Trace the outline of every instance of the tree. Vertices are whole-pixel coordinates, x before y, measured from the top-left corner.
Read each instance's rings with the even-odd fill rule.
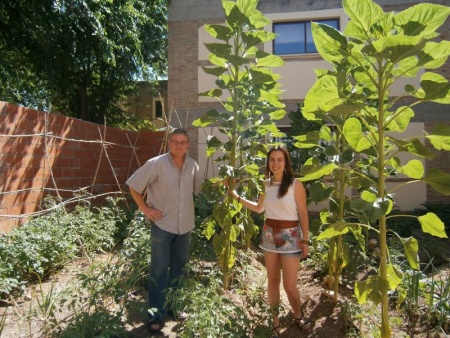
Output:
[[[274,74],[270,68],[284,64],[280,57],[259,50],[258,45],[273,40],[275,35],[262,29],[271,22],[257,8],[257,0],[240,0],[234,1],[222,0],[225,16],[225,25],[206,25],[206,30],[219,42],[204,44],[210,52],[209,59],[214,67],[202,67],[205,72],[217,77],[216,83],[219,87],[201,94],[217,99],[222,105],[222,111],[211,110],[195,121],[194,125],[199,127],[218,126],[222,137],[211,136],[207,141],[207,156],[220,154],[217,160],[221,163],[218,177],[211,178],[204,191],[209,200],[215,202],[212,216],[204,221],[204,233],[208,239],[213,237],[214,246],[223,274],[224,289],[228,288],[229,271],[234,264],[240,238],[248,246],[257,229],[249,212],[224,191],[223,186],[217,183],[226,178],[230,178],[230,190],[235,188],[233,179],[237,179],[237,187],[239,192],[251,198],[261,191],[262,176],[260,170],[263,166],[267,151],[265,141],[266,135],[281,136],[273,120],[280,119],[285,115],[284,104],[280,102],[280,86],[277,82],[279,75]]]
[[[132,90],[137,79],[154,79],[166,75],[167,30],[167,0],[124,0],[120,1],[100,0],[49,0],[41,1],[5,0],[0,3],[0,46],[3,51],[0,55],[0,99],[16,104],[35,105],[41,109],[57,110],[67,115],[98,123],[117,124],[123,117],[116,103]]]
[[[312,32],[317,49],[323,58],[334,66],[332,71],[316,70],[318,79],[305,98],[303,114],[309,120],[332,123],[337,127],[334,143],[337,147],[330,149],[331,161],[324,164],[312,158],[307,161],[303,169],[304,181],[330,175],[340,181],[339,186],[334,186],[330,193],[335,204],[320,217],[327,229],[319,235],[318,239],[335,239],[351,231],[360,239],[361,228],[368,228],[378,234],[380,247],[380,262],[378,274],[356,282],[355,293],[360,303],[370,300],[381,305],[382,314],[380,330],[382,337],[391,337],[388,313],[388,290],[395,290],[401,281],[402,270],[390,260],[387,242],[387,235],[396,237],[403,244],[404,254],[412,268],[419,269],[417,253],[419,243],[414,237],[402,238],[388,228],[386,220],[395,216],[390,214],[395,200],[393,192],[403,184],[388,188],[386,183],[389,176],[402,173],[411,180],[405,184],[412,184],[420,181],[425,182],[444,195],[450,195],[450,175],[438,169],[433,169],[426,172],[419,158],[429,158],[434,155],[418,141],[420,137],[428,139],[435,149],[450,150],[450,127],[445,125],[436,126],[432,132],[416,137],[402,139],[401,135],[407,128],[414,114],[413,107],[423,102],[450,104],[450,85],[446,78],[432,71],[444,64],[450,54],[450,41],[435,42],[436,31],[445,21],[450,13],[450,7],[431,4],[419,4],[398,13],[384,13],[381,7],[370,0],[343,0],[343,7],[350,20],[343,33],[325,25],[312,24]],[[432,212],[418,218],[423,231],[439,237],[446,237],[442,221]],[[415,78],[420,70],[424,71],[420,78],[420,87],[406,86],[403,95],[396,97],[392,95],[392,87],[400,78]],[[342,194],[344,185],[359,192],[359,196],[349,198]],[[338,252],[336,257],[338,273],[346,258]],[[399,153],[407,153],[414,158],[405,163],[401,162]],[[317,134],[304,136],[304,143],[312,145]],[[324,124],[321,135],[326,135]]]

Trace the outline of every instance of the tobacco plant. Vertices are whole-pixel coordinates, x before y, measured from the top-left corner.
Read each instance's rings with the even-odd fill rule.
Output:
[[[205,29],[217,42],[204,44],[210,53],[209,60],[212,66],[202,67],[206,73],[217,77],[216,83],[217,87],[200,95],[216,98],[222,108],[209,110],[192,124],[199,127],[213,126],[218,128],[220,137],[212,135],[207,139],[207,157],[214,157],[220,163],[218,176],[210,179],[204,191],[209,200],[215,203],[212,216],[204,220],[204,233],[208,239],[213,237],[214,246],[223,274],[223,287],[228,289],[229,270],[234,263],[240,240],[248,247],[257,229],[249,212],[226,193],[224,187],[218,183],[229,177],[230,189],[236,189],[248,198],[256,196],[260,190],[262,179],[260,172],[266,153],[265,139],[267,135],[282,136],[273,121],[281,118],[285,115],[284,106],[280,101],[279,76],[272,72],[271,67],[281,66],[283,62],[280,57],[262,51],[258,46],[274,39],[276,34],[263,30],[271,22],[256,8],[258,0],[242,0],[232,1],[222,0],[226,23],[220,24],[205,25]]]
[[[339,237],[351,231],[361,241],[363,229],[369,229],[378,233],[380,249],[380,262],[378,274],[356,282],[355,293],[360,304],[369,300],[381,305],[381,337],[391,337],[391,331],[388,318],[388,291],[396,289],[402,279],[401,269],[388,257],[387,234],[398,236],[403,245],[404,254],[412,268],[419,269],[418,253],[418,242],[414,237],[402,238],[387,228],[386,221],[390,216],[395,201],[393,192],[404,184],[424,181],[442,194],[450,195],[450,175],[438,169],[425,170],[421,159],[430,159],[434,155],[419,139],[427,139],[436,150],[450,150],[450,126],[437,125],[431,132],[417,137],[401,138],[414,115],[413,107],[424,102],[450,104],[450,84],[444,77],[432,71],[445,63],[450,53],[450,41],[435,42],[436,31],[445,21],[450,13],[450,7],[432,4],[419,4],[397,13],[385,13],[380,6],[370,0],[343,0],[343,7],[350,20],[343,33],[329,26],[312,23],[312,32],[317,49],[323,58],[334,66],[332,70],[316,70],[317,80],[306,96],[302,113],[309,120],[320,122],[324,125],[320,133],[311,133],[297,139],[307,147],[317,147],[317,140],[329,134],[325,123],[334,124],[335,132],[333,138],[335,145],[334,149],[329,148],[330,162],[322,163],[315,158],[308,159],[302,171],[305,181],[331,176],[336,184],[324,195],[331,196],[330,209],[322,213],[321,220],[326,228],[317,239],[337,239],[335,271],[339,272],[343,265],[345,256],[339,248]],[[418,217],[423,231],[439,237],[446,237],[443,222],[432,212]],[[420,75],[420,84],[417,88],[409,84],[402,95],[393,97],[392,88],[401,78],[415,78]],[[388,189],[386,183],[389,177],[404,174],[410,180]],[[412,159],[405,163],[401,161],[400,153],[407,153]],[[343,193],[345,188],[352,189],[357,196]],[[322,183],[323,189],[329,189],[328,185]],[[320,194],[320,183],[315,193]]]

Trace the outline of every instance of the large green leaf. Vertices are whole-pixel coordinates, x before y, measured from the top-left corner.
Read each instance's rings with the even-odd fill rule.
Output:
[[[420,36],[414,37],[400,36],[397,35],[393,36],[387,36],[379,39],[375,41],[371,44],[364,47],[362,50],[363,53],[368,54],[375,57],[381,57],[388,60],[394,64],[398,63],[400,61],[418,53],[419,51],[423,49],[425,42]]]
[[[414,112],[411,108],[403,106],[404,107],[399,107],[396,111],[392,116],[387,118],[386,121],[385,126],[386,130],[390,131],[405,132],[409,124],[411,118],[414,117]]]
[[[280,101],[279,97],[280,96],[275,93],[271,92],[273,91],[260,90],[259,95],[260,93],[260,97],[257,99],[261,102],[266,102],[272,106],[275,107],[280,108],[284,108],[285,106],[285,104]]]
[[[305,98],[304,105],[302,111],[303,116],[308,120],[320,120],[322,115],[321,112],[322,111],[321,107],[327,102],[334,99],[339,99],[339,94],[337,88],[337,81],[335,76],[328,75],[324,75],[319,78],[310,89],[307,94]]]
[[[223,146],[223,142],[219,140],[216,136],[213,136],[209,135],[207,139],[207,149],[206,153],[207,157],[211,157],[215,152]]]
[[[386,139],[393,143],[397,145],[398,149],[401,151],[406,151],[417,156],[428,159],[432,159],[435,155],[427,148],[416,138],[412,138],[411,140],[407,141],[400,140],[390,136],[387,136]]]
[[[202,225],[203,229],[202,234],[209,240],[215,233],[217,224],[213,217],[209,217]]]
[[[282,119],[286,115],[286,111],[282,109],[278,109],[274,111],[269,113],[271,120],[278,120]]]
[[[420,160],[414,159],[409,161],[406,165],[397,167],[397,171],[404,174],[409,177],[415,179],[420,179],[423,177],[424,173],[424,169],[423,164]]]
[[[321,232],[317,238],[317,240],[319,240],[328,239],[333,237],[345,234],[350,230],[350,227],[354,227],[354,224],[345,222],[339,222],[329,225],[322,233]]]
[[[382,298],[382,294],[386,294],[389,290],[389,284],[387,280],[378,275],[373,276],[369,276],[365,281],[357,281],[355,284],[355,294],[359,303],[362,304],[369,300],[373,301],[377,306],[381,302]]]
[[[224,116],[224,114],[217,111],[218,110],[213,109],[208,111],[205,114],[199,118],[195,120],[194,120],[192,124],[197,127],[205,127],[211,124],[214,124],[221,120],[222,116]]]
[[[242,40],[246,45],[247,50],[250,47],[256,46],[262,43],[273,40],[276,36],[276,34],[274,33],[263,31],[252,31],[248,32],[243,32],[242,36]]]
[[[218,56],[212,53],[210,53],[208,57],[209,61],[214,65],[221,67],[226,67],[227,61],[226,59]]]
[[[296,147],[302,149],[306,149],[319,146],[318,145],[320,140],[322,140],[321,136],[319,131],[310,131],[312,132],[307,132],[306,134],[293,137],[298,141],[295,144]]]
[[[390,290],[395,290],[397,287],[402,281],[402,272],[401,268],[397,266],[392,264],[388,264],[387,267],[387,278]]]
[[[237,0],[236,3],[236,5],[244,15],[249,16],[253,14],[254,14],[255,11],[258,3],[258,0]]]
[[[271,24],[271,20],[260,14],[260,12],[256,13],[249,16],[249,21],[255,30],[256,29],[262,28],[264,27],[270,24]]]
[[[232,32],[230,28],[226,26],[222,25],[210,25],[206,24],[205,26],[205,30],[213,37],[220,40],[224,41],[228,41],[230,38]]]
[[[309,189],[309,197],[312,202],[317,203],[318,203],[325,200],[329,198],[333,190],[333,187],[327,187],[321,182],[317,181],[313,183],[313,184]]]
[[[395,15],[394,19],[396,24],[402,27],[404,35],[415,36],[419,35],[423,36],[427,36],[431,35],[433,38],[436,31],[446,20],[450,12],[450,7],[434,4],[420,4],[410,7]]]
[[[238,29],[243,26],[248,22],[248,17],[243,13],[240,10],[237,6],[233,6],[230,11],[226,18],[226,21],[232,30],[234,29]]]
[[[440,41],[439,43],[433,42],[427,42],[422,50],[417,55],[417,62],[416,60],[417,65],[423,67],[427,69],[433,69],[441,67],[447,60],[450,53],[450,41]]]
[[[354,198],[350,203],[351,209],[358,213],[366,221],[375,221],[379,219],[382,215],[386,215],[392,210],[393,204],[391,200],[378,198],[373,201],[367,201],[362,198]],[[370,194],[369,192],[364,198],[369,198]]]
[[[259,169],[260,169],[258,165],[254,163],[252,163],[245,166],[245,171],[249,173],[250,175],[257,176],[259,173]]]
[[[210,52],[221,58],[227,58],[230,54],[231,50],[231,46],[229,44],[221,43],[206,43],[204,44],[208,51]]]
[[[372,1],[368,0],[343,0],[343,7],[350,20],[344,32],[345,36],[353,37],[360,40],[370,40],[371,35],[370,32],[372,27],[378,23],[383,17],[384,13],[381,7]]]
[[[337,62],[341,61],[346,55],[345,50],[347,47],[347,41],[345,37],[337,30],[327,25],[312,22],[312,33],[315,45],[317,50],[324,59],[330,63]]]
[[[411,94],[424,101],[430,101],[445,104],[450,104],[450,83],[441,75],[435,73],[427,72],[422,75],[420,83],[422,88]]]
[[[202,66],[203,71],[208,74],[216,76],[219,76],[223,74],[226,70],[226,68],[224,67],[208,67]]]
[[[423,179],[423,181],[427,183],[432,186],[435,190],[442,194],[447,196],[450,195],[450,174],[448,174],[439,169],[433,168],[429,170],[428,171]]]
[[[445,226],[444,224],[439,218],[436,214],[430,212],[423,216],[419,216],[418,219],[421,224],[422,228],[423,231],[429,233],[434,236],[436,236],[442,238],[448,238],[445,231]]]
[[[403,245],[404,249],[404,253],[408,261],[410,266],[414,269],[419,270],[419,266],[418,249],[419,247],[417,239],[416,240],[413,236],[408,238],[402,238],[401,241]]]
[[[426,137],[437,150],[445,150],[450,151],[450,127],[449,125],[439,124],[434,127],[431,133],[431,134],[426,135]]]
[[[280,56],[274,55],[261,51],[259,51],[256,55],[256,62],[258,67],[278,67],[283,66],[284,62]]]
[[[323,165],[319,165],[319,164],[317,159],[309,158],[305,163],[301,171],[302,181],[308,181],[317,179],[327,175],[330,175],[334,170],[338,168],[337,164],[331,163]]]
[[[238,67],[248,64],[251,62],[251,59],[243,56],[237,55],[230,55],[226,58],[228,62],[232,64],[233,66]]]
[[[350,118],[345,121],[343,129],[343,133],[346,139],[349,144],[355,151],[360,152],[367,149],[371,147],[372,145],[368,138],[363,133],[361,124],[359,120],[355,118]]]

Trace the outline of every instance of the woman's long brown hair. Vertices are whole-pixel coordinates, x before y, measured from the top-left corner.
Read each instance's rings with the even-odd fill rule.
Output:
[[[282,198],[287,192],[289,188],[292,184],[294,180],[294,172],[292,167],[289,153],[284,146],[278,145],[270,149],[267,155],[266,170],[266,179],[268,179],[270,184],[272,184],[272,178],[273,174],[269,167],[269,159],[272,152],[276,151],[280,151],[283,153],[285,161],[285,169],[283,173],[282,180],[279,189],[278,194],[278,198]]]

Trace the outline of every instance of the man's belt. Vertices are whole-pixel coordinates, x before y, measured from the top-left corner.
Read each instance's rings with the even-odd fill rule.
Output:
[[[298,220],[294,221],[282,220],[278,220],[266,218],[265,223],[265,224],[274,229],[284,229],[293,228],[297,226],[298,226],[299,222]]]

